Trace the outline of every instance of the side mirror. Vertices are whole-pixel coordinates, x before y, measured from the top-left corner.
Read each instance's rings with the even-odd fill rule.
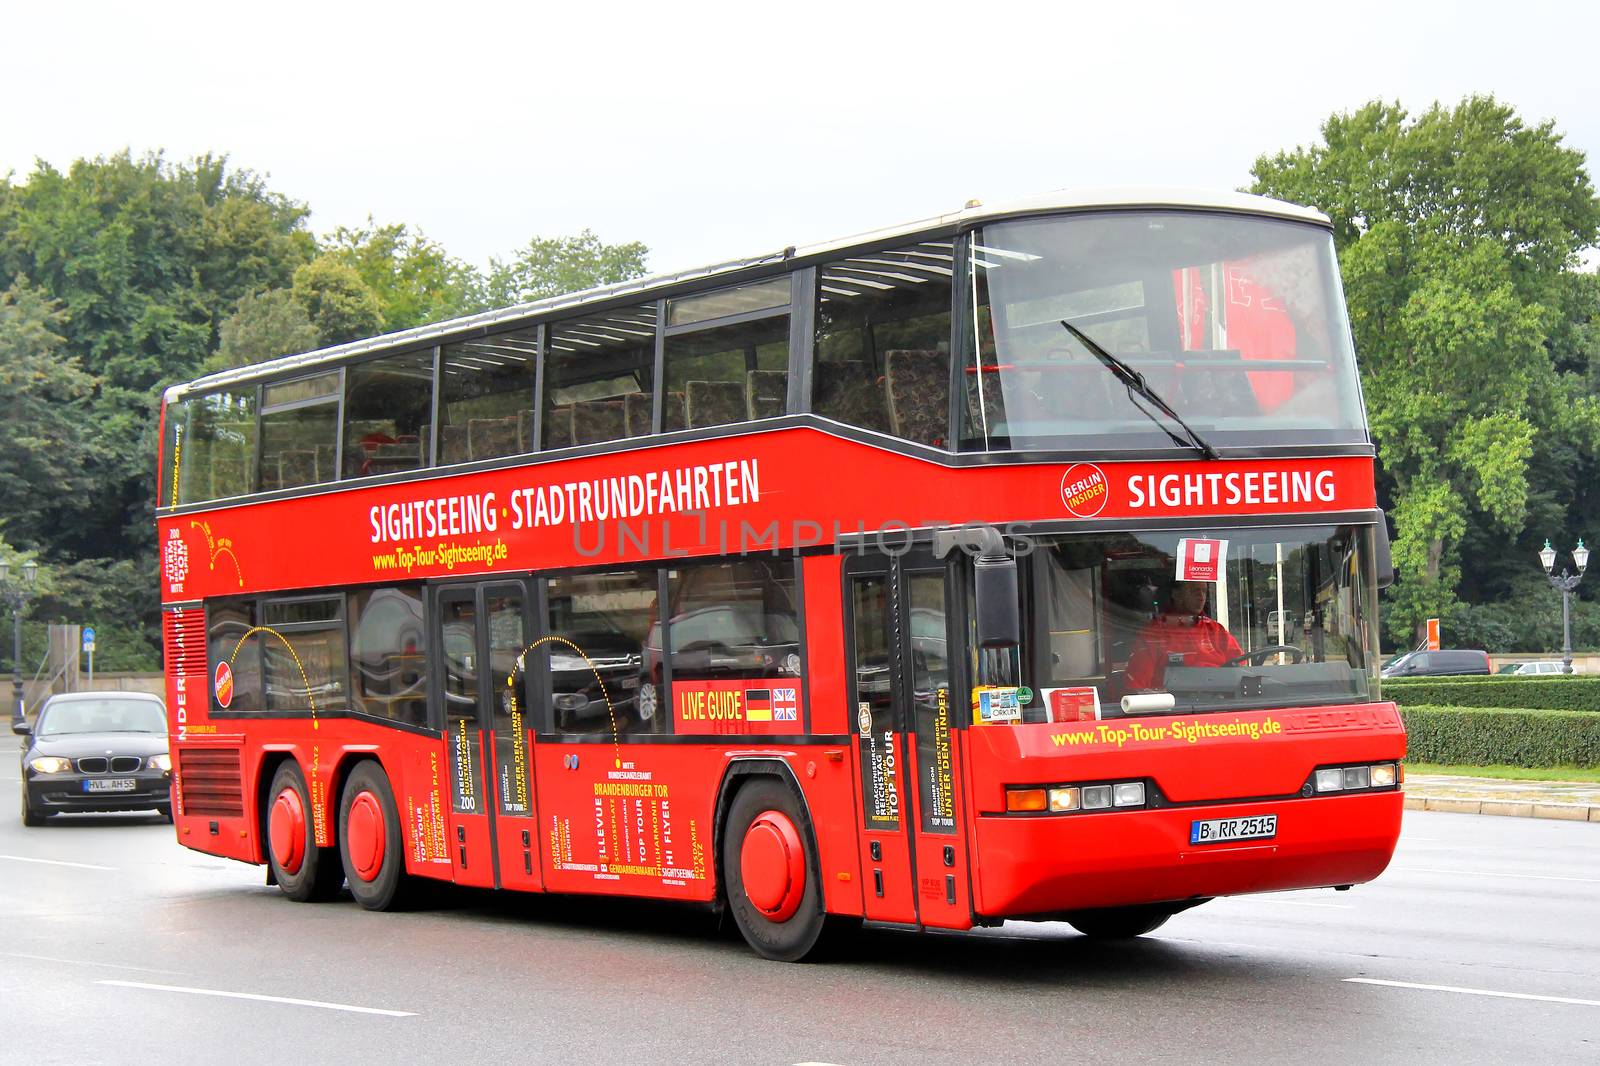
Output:
[[[976,636],[981,648],[1007,648],[1020,645],[1020,610],[1016,560],[1006,554],[995,557],[984,555],[975,560]]]
[[[1379,508],[1376,512],[1377,519],[1374,528],[1375,559],[1378,589],[1384,589],[1392,586],[1394,582],[1394,569],[1386,513]]]
[[[12,722],[12,730],[14,734],[24,736],[29,736],[33,733],[31,727],[23,718]]]

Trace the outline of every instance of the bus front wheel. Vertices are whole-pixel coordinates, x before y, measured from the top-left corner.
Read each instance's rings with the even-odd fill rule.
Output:
[[[1067,917],[1068,923],[1085,936],[1095,939],[1131,939],[1150,933],[1164,924],[1172,914],[1172,909],[1146,906],[1132,906],[1079,912]]]
[[[356,901],[365,909],[379,911],[392,909],[399,903],[406,879],[403,847],[399,819],[390,784],[380,765],[372,761],[363,761],[353,768],[344,786],[340,808],[339,850],[345,878]]]
[[[266,816],[267,856],[274,879],[284,894],[296,902],[326,901],[336,897],[342,882],[342,873],[336,849],[316,846],[310,793],[300,767],[290,758],[278,766],[268,792]]]
[[[744,939],[760,956],[778,961],[801,961],[817,946],[825,926],[821,892],[816,873],[815,848],[798,799],[785,783],[774,778],[752,778],[736,793],[724,828],[722,863],[727,904]]]

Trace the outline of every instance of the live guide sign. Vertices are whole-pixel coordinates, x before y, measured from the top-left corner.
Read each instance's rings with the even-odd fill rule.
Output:
[[[1298,459],[1080,463],[961,464],[890,451],[810,427],[787,428],[564,459],[531,457],[524,465],[376,485],[337,486],[292,498],[159,517],[163,598],[170,603],[280,589],[403,581],[804,548],[868,535],[903,536],[907,530],[970,523],[1125,521],[1134,529],[1149,521],[1181,517],[1290,515],[1368,510],[1374,506],[1372,459],[1361,455]]]

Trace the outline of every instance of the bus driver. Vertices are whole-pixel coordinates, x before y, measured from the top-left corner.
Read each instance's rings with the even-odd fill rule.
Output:
[[[1166,666],[1180,664],[1187,667],[1216,667],[1241,654],[1240,646],[1227,629],[1205,613],[1210,582],[1180,581],[1175,583],[1162,614],[1146,625],[1139,635],[1137,646],[1124,673],[1128,690],[1155,689],[1162,687]]]

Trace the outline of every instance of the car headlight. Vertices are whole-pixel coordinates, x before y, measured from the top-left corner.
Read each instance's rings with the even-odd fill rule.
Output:
[[[32,759],[29,765],[35,772],[43,774],[52,774],[66,772],[71,768],[71,760],[63,757],[49,756],[44,756]]]
[[[171,758],[169,753],[160,753],[150,757],[147,763],[148,768],[159,770],[165,772],[170,772],[171,768]]]

